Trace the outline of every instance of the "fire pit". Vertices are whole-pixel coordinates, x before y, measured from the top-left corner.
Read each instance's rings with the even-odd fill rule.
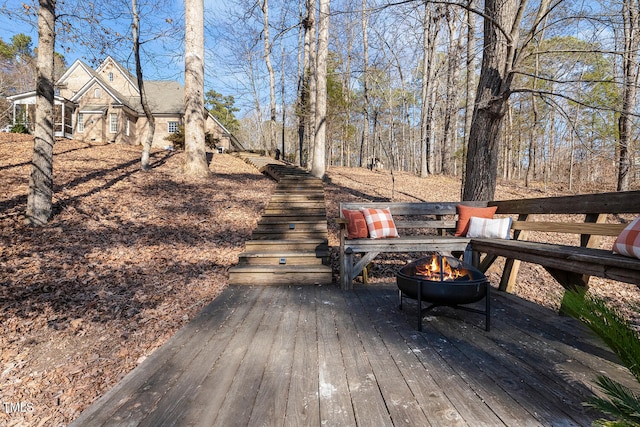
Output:
[[[402,310],[403,296],[418,300],[418,330],[422,331],[422,319],[425,313],[439,306],[448,306],[485,315],[485,330],[490,331],[490,286],[484,274],[474,267],[452,257],[435,254],[430,257],[421,258],[404,266],[397,274],[397,285],[399,289],[400,307]],[[471,307],[460,306],[460,304],[470,304],[481,300],[484,297],[486,302],[485,312]],[[432,304],[422,310],[422,300]]]

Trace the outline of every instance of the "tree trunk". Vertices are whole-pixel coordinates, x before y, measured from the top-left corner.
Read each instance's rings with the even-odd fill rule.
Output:
[[[475,54],[474,50],[475,44],[476,19],[474,13],[467,11],[467,19],[466,74],[466,89],[465,118],[464,141],[462,149],[462,161],[463,169],[462,174],[463,180],[462,184],[464,188],[465,171],[468,143],[470,130],[472,121],[473,103],[474,98],[473,93],[475,82]],[[474,0],[469,1],[469,7],[474,7]]]
[[[319,0],[320,9],[318,29],[318,47],[317,64],[316,68],[317,76],[316,116],[315,123],[314,153],[311,174],[318,178],[324,178],[326,170],[326,133],[327,125],[326,121],[327,99],[327,75],[328,49],[330,10],[330,0]]]
[[[364,159],[368,154],[367,148],[369,144],[369,130],[370,125],[369,120],[369,112],[370,108],[369,91],[369,77],[368,64],[369,60],[368,55],[368,19],[367,0],[362,0],[362,21],[363,43],[363,122],[362,137],[360,147],[359,167],[363,166]]]
[[[435,83],[433,80],[433,73],[435,57],[435,51],[436,41],[438,33],[437,28],[437,22],[438,18],[433,16],[430,3],[425,3],[425,9],[423,27],[423,47],[422,78],[422,100],[420,124],[421,134],[421,162],[420,176],[425,177],[432,171],[429,165],[433,163],[433,153],[431,137],[433,113],[432,99],[434,92],[433,87]]]
[[[461,58],[462,44],[463,39],[458,31],[456,19],[457,15],[451,6],[447,14],[447,21],[449,32],[449,46],[447,58],[448,65],[447,69],[445,111],[444,121],[442,155],[442,173],[446,175],[453,175],[455,170],[454,158],[457,142],[457,128],[458,88],[458,81]]]
[[[309,48],[308,52],[309,58],[308,67],[309,65],[308,80],[308,93],[309,99],[308,106],[308,110],[306,118],[306,136],[308,151],[308,155],[312,157],[315,149],[314,145],[315,141],[316,127],[315,122],[317,103],[316,97],[317,95],[317,55],[316,34],[317,30],[316,21],[316,0],[308,0],[308,13],[307,17],[309,28]],[[314,159],[309,159],[312,163]]]
[[[37,85],[36,90],[36,113],[32,167],[29,182],[29,191],[27,200],[26,215],[27,220],[31,225],[40,226],[45,225],[49,220],[52,214],[53,176],[54,118],[54,69],[55,27],[56,19],[55,14],[56,0],[39,0],[38,21]]]
[[[273,151],[277,148],[276,137],[276,107],[275,84],[275,73],[271,61],[271,53],[272,49],[269,30],[269,11],[268,0],[263,0],[261,6],[261,10],[263,14],[263,29],[264,51],[265,65],[266,65],[269,77],[270,109],[270,116],[268,128],[269,136],[268,150]]]
[[[303,159],[303,155],[305,131],[306,97],[307,84],[306,75],[308,67],[307,65],[308,61],[307,46],[308,21],[304,17],[302,7],[300,3],[299,15],[304,28],[304,32],[299,34],[298,43],[298,76],[297,99],[297,114],[298,136],[298,165],[304,168]]]
[[[204,99],[204,0],[185,0],[185,116],[185,152],[186,156],[184,168],[184,172],[188,175],[203,177],[208,177],[210,173],[206,159],[204,123],[205,116]]]
[[[520,17],[518,0],[485,0],[485,13],[489,19],[484,19],[484,46],[482,64],[469,139],[465,185],[463,191],[463,200],[493,200],[496,186],[497,176],[498,152],[502,121],[506,112],[512,77],[511,68],[513,64],[519,31]],[[508,35],[499,29],[511,29]]]
[[[633,135],[632,124],[637,99],[639,67],[638,60],[638,50],[640,46],[640,2],[636,0],[624,0],[622,13],[624,21],[624,38],[623,71],[623,95],[622,110],[618,122],[619,137],[617,191],[625,191],[629,189],[631,164],[630,147]]]
[[[137,82],[140,94],[140,99],[143,110],[148,123],[148,132],[145,139],[142,144],[143,148],[141,156],[141,169],[145,171],[149,171],[150,151],[152,146],[155,130],[155,118],[150,110],[144,86],[142,66],[140,56],[140,21],[139,10],[137,0],[132,0],[132,13],[133,17],[132,30]]]

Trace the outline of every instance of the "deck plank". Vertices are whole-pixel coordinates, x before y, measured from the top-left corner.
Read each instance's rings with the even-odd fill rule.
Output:
[[[392,422],[367,354],[350,313],[357,309],[354,305],[350,295],[343,292],[327,292],[330,302],[335,306],[334,313],[337,334],[340,338],[342,363],[344,364],[350,394],[357,425],[366,426],[393,426]]]
[[[420,384],[427,380],[431,383],[426,396],[422,396],[418,401],[421,406],[428,407],[434,393],[440,400],[445,412],[428,413],[431,424],[435,426],[441,425],[443,417],[453,423],[462,418],[470,426],[494,426],[505,425],[501,420],[469,384],[469,380],[459,375],[452,366],[452,361],[457,363],[465,356],[451,352],[443,357],[440,348],[448,339],[436,331],[425,327],[422,333],[417,333],[415,313],[408,313],[408,307],[403,311],[398,310],[397,289],[368,287],[366,292],[361,292],[357,295],[363,300],[364,308],[377,315],[381,330],[385,330],[384,339],[388,346],[393,349],[395,360],[404,367],[403,375],[411,379],[411,384]],[[451,402],[452,409],[447,409],[447,400]],[[414,340],[420,340],[417,346],[411,345]],[[423,341],[427,335],[431,336],[429,341]],[[392,295],[396,299],[386,299]],[[403,330],[406,334],[397,332]]]
[[[500,339],[500,325],[495,325],[490,338],[479,330],[478,326],[483,327],[480,323],[473,325],[478,319],[470,319],[470,326],[454,321],[458,316],[469,317],[468,313],[456,312],[449,308],[441,308],[428,325],[447,337],[446,341],[442,344],[431,341],[432,346],[439,346],[440,353],[448,360],[456,360],[455,368],[459,376],[468,379],[470,386],[508,426],[517,421],[521,422],[526,415],[531,417],[526,424],[559,425],[573,426],[578,425],[565,411],[565,404],[573,403],[569,398],[560,404],[548,397],[557,394],[556,388],[561,384],[546,382],[541,372],[532,368],[531,363],[538,364],[533,360],[520,360],[510,355],[503,347],[509,344]],[[524,377],[525,381],[515,381]],[[493,337],[499,338],[493,342]],[[582,408],[578,408],[578,414]]]
[[[317,335],[317,316],[316,312],[318,287],[303,287],[297,291],[296,302],[301,307],[295,339],[294,353],[290,384],[284,425],[288,427],[311,426],[320,426],[319,380],[317,369],[318,364]]]
[[[264,310],[264,315],[260,322],[256,332],[242,359],[222,406],[219,411],[215,420],[216,424],[224,426],[237,425],[248,425],[253,408],[257,402],[257,397],[263,378],[269,355],[273,350],[273,345],[276,340],[276,334],[282,319],[285,298],[282,297],[283,289],[269,287],[267,291],[270,297],[270,303],[262,307],[255,307],[259,310]]]
[[[227,397],[232,398],[228,393],[239,367],[255,336],[259,326],[265,314],[265,309],[270,303],[274,293],[268,292],[269,288],[265,288],[263,292],[254,289],[255,295],[247,299],[246,304],[252,304],[251,309],[237,325],[235,329],[229,331],[231,338],[218,359],[213,369],[207,373],[205,378],[186,404],[180,407],[181,411],[177,415],[175,425],[213,425],[224,402]]]
[[[581,404],[594,395],[593,379],[603,373],[638,391],[640,386],[599,339],[574,319],[563,317],[539,306],[499,292],[493,293],[492,332],[484,331],[484,316],[441,307],[424,319],[423,332],[416,332],[415,303],[409,300],[402,311],[397,308],[397,290],[394,285],[357,286],[353,291],[342,291],[336,286],[230,286],[196,318],[82,414],[71,426],[267,425],[272,426],[370,425],[383,426],[496,426],[505,425],[550,426],[586,426],[602,416]]]
[[[405,348],[400,347],[400,352],[395,352],[394,345],[388,346],[384,338],[389,339],[387,326],[382,315],[375,313],[368,313],[367,310],[375,304],[361,301],[361,306],[356,311],[352,317],[354,324],[358,331],[379,387],[382,393],[392,420],[395,426],[426,426],[431,425],[421,406],[417,401],[411,388],[402,372],[401,367],[411,372],[417,361],[413,360],[403,364],[398,358],[406,355]]]
[[[250,305],[241,304],[246,300],[247,292],[237,287],[226,291],[211,303],[187,325],[179,331],[162,347],[162,351],[158,350],[153,353],[137,368],[124,377],[119,384],[100,399],[101,405],[92,405],[74,423],[78,425],[136,425],[149,413],[149,409],[157,406],[157,402],[185,371],[191,362],[202,350],[203,339],[220,339],[232,325],[230,311],[243,312],[249,309]],[[194,338],[200,345],[191,345]],[[216,329],[212,330],[212,326],[221,332],[216,334]],[[206,331],[203,338],[202,331]]]
[[[282,318],[274,338],[273,343],[259,388],[248,425],[255,425],[274,426],[283,424],[286,410],[288,392],[290,384],[295,344],[295,335],[301,308],[295,302],[294,292],[288,286],[285,294],[279,299],[277,309],[282,310]]]
[[[320,403],[320,416],[322,425],[355,425],[355,417],[344,364],[334,316],[333,306],[335,306],[334,292],[325,292],[326,288],[320,288],[318,307],[318,368]]]

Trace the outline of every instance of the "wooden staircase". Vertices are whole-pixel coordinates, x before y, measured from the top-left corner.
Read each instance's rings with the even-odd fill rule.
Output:
[[[240,254],[238,265],[230,269],[229,283],[235,285],[301,285],[330,284],[332,280],[332,271],[330,266],[326,265],[328,258],[328,235],[323,185],[321,180],[313,177],[300,168],[282,163],[269,158],[248,153],[240,153],[243,159],[279,182],[251,239],[246,242],[244,253]]]

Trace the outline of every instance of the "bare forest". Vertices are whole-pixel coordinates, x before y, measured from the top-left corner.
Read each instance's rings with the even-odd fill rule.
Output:
[[[377,0],[347,0],[284,2],[234,0],[204,11],[205,89],[231,95],[237,105],[228,105],[227,117],[240,110],[238,136],[248,148],[282,152],[287,159],[313,168],[314,156],[321,174],[329,166],[368,166],[376,159],[387,169],[424,175],[442,174],[473,182],[490,175],[490,188],[497,177],[524,182],[559,183],[568,189],[614,182],[619,190],[636,188],[640,179],[638,137],[638,49],[640,30],[637,0],[606,2],[541,1],[389,2]],[[84,60],[93,61],[110,54],[135,68],[132,58],[127,4],[123,4],[121,14],[85,10],[82,3],[66,2],[57,6],[58,23],[54,77],[64,69],[66,55],[82,50]],[[165,16],[166,7],[140,2],[139,46],[146,76],[174,79],[175,75],[160,75],[184,59],[182,22]],[[1,43],[0,95],[8,95],[34,88],[36,40],[17,36]],[[167,49],[158,54],[148,46],[151,40],[162,40]],[[12,120],[10,107],[4,104],[0,125]],[[493,195],[470,188],[465,199]],[[90,12],[99,14],[102,20],[90,19]],[[320,37],[322,23],[328,35]]]

